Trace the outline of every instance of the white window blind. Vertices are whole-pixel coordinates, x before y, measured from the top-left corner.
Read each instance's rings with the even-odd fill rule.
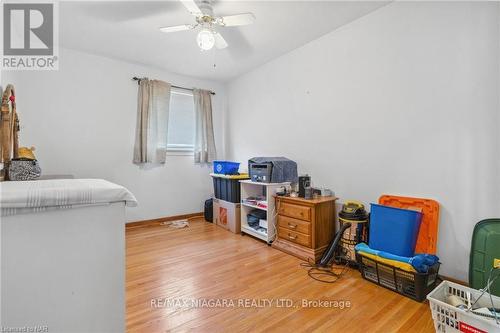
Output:
[[[194,151],[195,121],[194,102],[192,93],[173,88],[171,92],[170,106],[168,126],[167,149],[169,151]]]

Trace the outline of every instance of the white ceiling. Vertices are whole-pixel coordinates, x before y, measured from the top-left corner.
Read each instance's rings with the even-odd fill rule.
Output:
[[[65,47],[103,55],[143,64],[152,65],[175,73],[219,81],[226,81],[311,41],[386,4],[388,2],[330,1],[214,1],[214,14],[220,16],[245,12],[253,12],[256,16],[256,22],[251,26],[221,28],[221,32],[229,44],[227,49],[201,52],[196,44],[196,31],[185,31],[167,34],[160,32],[158,27],[190,23],[194,23],[194,19],[179,1],[172,0],[168,1],[95,1],[88,2],[72,1],[60,3],[60,44]]]

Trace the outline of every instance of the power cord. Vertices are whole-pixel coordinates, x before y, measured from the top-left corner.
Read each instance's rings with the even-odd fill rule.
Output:
[[[342,266],[335,268],[331,265],[324,267],[318,265],[313,261],[309,257],[307,262],[301,263],[300,266],[307,269],[308,276],[313,279],[320,282],[329,283],[333,283],[340,279],[349,269],[349,263],[345,257],[339,256],[334,259],[334,263],[340,263],[345,262]]]
[[[272,234],[268,234],[272,237],[270,238],[275,238],[277,233],[277,229],[274,223],[269,223],[269,217],[267,217],[268,221],[268,232],[271,231],[270,226],[272,229]],[[276,207],[276,205],[274,205],[273,210],[270,212],[272,217],[274,217],[270,220],[273,221],[276,223],[278,214],[278,210]]]
[[[497,314],[497,309],[493,301],[493,298],[491,292],[491,286],[500,275],[500,274],[496,274],[493,278],[494,272],[500,272],[499,267],[492,267],[488,275],[487,285],[481,290],[481,294],[479,296],[470,307],[468,311],[481,316],[490,318],[495,319],[497,325],[500,325],[499,317],[500,313]],[[493,312],[493,315],[482,313],[472,310],[472,308],[481,298],[488,291],[490,301],[492,306],[490,311]]]

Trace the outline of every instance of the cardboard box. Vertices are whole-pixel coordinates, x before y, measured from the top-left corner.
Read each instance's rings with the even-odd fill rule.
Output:
[[[233,203],[218,199],[213,198],[213,213],[214,223],[217,225],[234,233],[241,233],[241,207],[240,203]]]

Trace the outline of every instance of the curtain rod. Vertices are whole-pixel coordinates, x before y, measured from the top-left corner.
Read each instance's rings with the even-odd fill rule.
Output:
[[[193,89],[191,88],[182,87],[174,85],[171,85],[171,87],[184,90],[193,91]],[[140,81],[147,78],[145,78],[133,77],[132,80],[134,80],[138,82],[139,85],[140,83]],[[211,91],[208,92],[212,95],[215,95],[215,92]]]

